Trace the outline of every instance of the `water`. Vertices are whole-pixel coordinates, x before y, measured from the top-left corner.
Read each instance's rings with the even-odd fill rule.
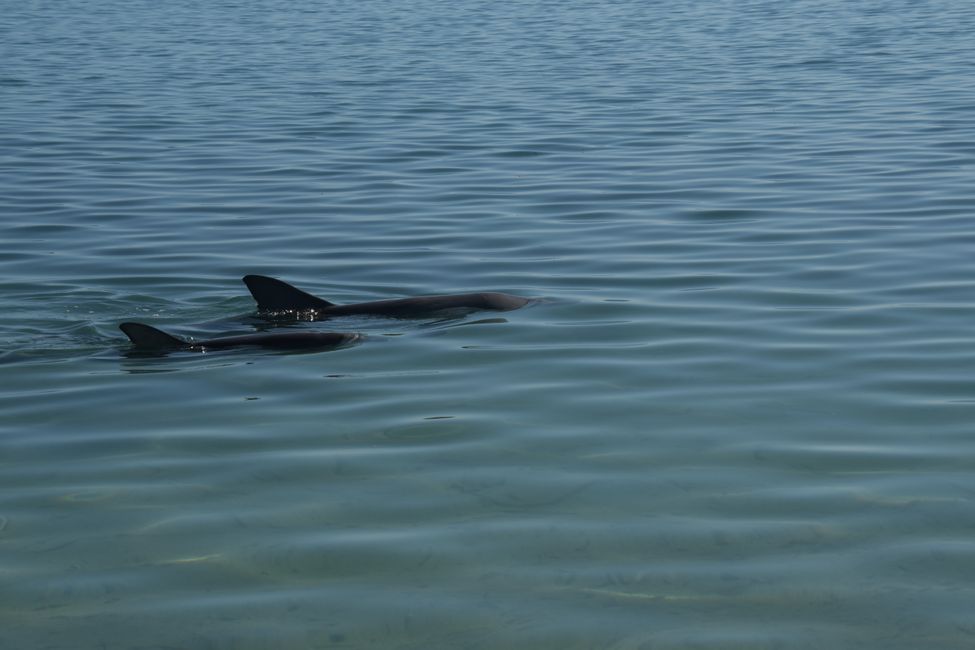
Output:
[[[0,646],[4,648],[602,648],[969,648],[975,645],[975,441],[975,336],[975,144],[975,10],[964,0],[920,2],[409,2],[110,2],[0,3]],[[354,318],[289,327],[357,330],[370,336],[362,345],[333,352],[289,354],[250,350],[148,357],[131,354],[116,324],[135,319],[198,338],[265,328],[238,278],[247,273],[273,274],[337,303],[481,289],[544,298],[522,311],[412,321]]]

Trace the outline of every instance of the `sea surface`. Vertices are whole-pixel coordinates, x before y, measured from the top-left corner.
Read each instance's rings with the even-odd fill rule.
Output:
[[[346,1],[0,1],[0,648],[14,650],[510,649],[559,650],[971,649],[975,643],[975,7],[969,0]],[[539,299],[524,309],[401,320],[358,316],[324,321],[263,318],[239,279],[248,272],[275,276],[337,303],[491,289]],[[261,331],[337,330],[364,333],[363,342],[337,351],[285,352],[257,349],[137,354],[116,326],[132,319],[193,339]]]

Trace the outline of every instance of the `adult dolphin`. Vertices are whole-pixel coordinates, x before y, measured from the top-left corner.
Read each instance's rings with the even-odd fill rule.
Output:
[[[335,348],[352,344],[364,338],[362,334],[352,333],[309,331],[302,331],[279,333],[263,333],[222,337],[198,341],[190,341],[176,337],[151,326],[135,322],[125,322],[118,326],[138,350],[185,350],[198,351],[215,350],[251,346],[281,350],[303,350]]]
[[[332,316],[361,315],[387,316],[397,318],[411,318],[424,317],[442,312],[491,310],[498,311],[510,311],[525,306],[531,299],[498,292],[485,292],[461,294],[422,296],[339,305],[310,294],[280,280],[262,275],[246,275],[243,280],[262,311],[314,311],[316,316],[327,318]]]

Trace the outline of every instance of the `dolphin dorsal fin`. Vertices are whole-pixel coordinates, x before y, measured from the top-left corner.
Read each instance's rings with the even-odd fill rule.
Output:
[[[256,275],[247,275],[242,279],[257,303],[259,310],[268,311],[322,309],[334,306],[331,302],[314,296],[280,280],[266,276]]]
[[[148,349],[162,349],[187,347],[187,342],[151,326],[135,322],[126,322],[119,325],[120,330],[124,333],[136,347]]]

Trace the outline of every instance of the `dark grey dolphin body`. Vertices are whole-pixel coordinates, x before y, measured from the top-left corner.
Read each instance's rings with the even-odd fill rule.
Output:
[[[486,292],[462,294],[422,296],[342,305],[338,305],[303,291],[285,282],[265,276],[247,275],[243,279],[261,311],[314,311],[316,316],[325,317],[352,315],[371,315],[398,318],[411,318],[424,317],[442,312],[491,310],[498,311],[510,311],[525,306],[532,299],[496,292]]]
[[[224,349],[249,346],[281,350],[302,350],[336,348],[354,343],[364,337],[358,333],[318,332],[309,331],[278,333],[263,333],[224,337],[198,341],[188,341],[171,335],[156,328],[136,322],[126,322],[118,326],[138,350],[186,350],[199,351]]]

